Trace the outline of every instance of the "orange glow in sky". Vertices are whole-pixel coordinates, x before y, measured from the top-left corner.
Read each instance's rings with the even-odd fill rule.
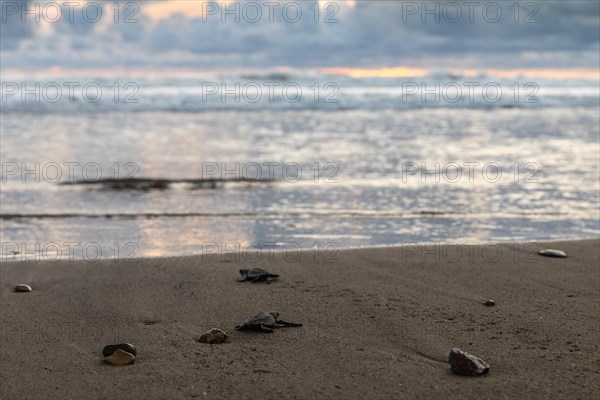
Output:
[[[320,73],[346,76],[356,78],[415,78],[424,77],[436,71],[444,72],[449,74],[467,78],[476,78],[483,74],[490,77],[507,79],[532,78],[600,80],[600,74],[599,70],[577,69],[483,69],[479,70],[469,69],[450,69],[442,70],[426,68],[401,67],[368,69],[362,68],[354,68],[336,67],[334,68],[325,68],[307,69]],[[214,70],[201,70],[194,68],[168,69],[135,69],[123,68],[101,69],[71,69],[55,66],[39,71],[40,75],[72,76],[103,76],[110,77],[117,76],[160,77],[205,76],[218,76],[225,71],[221,68]],[[242,74],[265,73],[264,69],[259,70],[243,68],[227,69],[228,73]],[[12,76],[26,76],[27,72],[23,70],[12,68],[2,68],[2,73]],[[271,68],[269,71],[293,74],[304,70],[285,67]]]
[[[206,9],[206,5],[210,1],[192,1],[170,0],[168,1],[153,1],[143,5],[143,12],[150,16],[153,20],[158,20],[167,18],[173,14],[180,13],[190,18],[202,17],[204,12]],[[231,2],[234,0],[218,0],[218,4]]]
[[[600,73],[598,70],[578,69],[509,69],[505,70],[495,69],[478,70],[466,69],[451,69],[446,72],[466,77],[476,77],[482,73],[490,77],[511,78],[523,77],[528,78],[578,79],[600,79]],[[359,68],[349,68],[337,67],[335,68],[324,68],[319,70],[320,72],[332,74],[348,76],[358,78],[392,78],[415,77],[423,77],[435,71],[425,68],[396,67],[388,68],[375,68],[371,69]]]
[[[418,77],[425,76],[428,71],[427,69],[400,67],[395,67],[393,68],[367,69],[361,68],[325,68],[320,70],[321,72],[331,74],[348,76],[357,78],[372,77]]]
[[[167,18],[173,14],[180,13],[190,18],[202,17],[206,9],[208,3],[227,4],[240,0],[205,0],[201,1],[189,0],[164,0],[162,1],[152,1],[147,4],[142,5],[143,11],[154,20],[158,20]],[[356,0],[318,0],[322,9],[329,3],[336,2],[342,4],[344,3],[351,8],[355,7],[356,3]]]

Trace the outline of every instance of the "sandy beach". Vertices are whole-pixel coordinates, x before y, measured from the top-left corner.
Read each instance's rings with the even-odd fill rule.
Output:
[[[450,247],[437,245],[344,250],[336,253],[304,251],[296,261],[279,252],[262,254],[259,263],[252,263],[249,255],[217,255],[113,261],[3,262],[0,268],[2,337],[0,355],[0,398],[42,399],[87,398],[313,399],[486,398],[592,399],[600,395],[599,315],[600,239],[563,242]],[[239,332],[232,329],[251,315],[262,311],[279,310],[283,319],[304,323],[302,328],[281,328],[270,334]],[[483,358],[492,367],[488,375],[476,378],[452,375],[446,358],[454,346]],[[107,343],[133,342],[139,353],[134,365],[118,367],[106,364],[101,351]],[[256,266],[281,275],[279,280],[270,284],[237,283],[238,269]],[[229,332],[228,343],[211,345],[195,342],[203,332],[216,326]],[[558,248],[570,255],[565,259],[538,256],[537,249]],[[12,288],[22,282],[34,287],[31,293],[15,293]],[[495,307],[483,306],[485,299],[494,299]]]

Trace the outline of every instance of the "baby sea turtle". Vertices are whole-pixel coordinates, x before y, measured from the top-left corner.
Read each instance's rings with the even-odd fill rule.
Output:
[[[238,280],[240,282],[248,281],[255,282],[265,282],[271,279],[275,279],[279,277],[279,275],[270,273],[260,268],[254,268],[252,269],[240,269],[239,272],[241,276]]]
[[[555,249],[545,249],[540,251],[537,253],[543,256],[558,258],[565,258],[568,256],[567,255],[564,251]]]
[[[253,316],[249,318],[242,324],[235,327],[236,330],[252,330],[271,333],[273,332],[273,328],[280,327],[301,327],[303,324],[288,322],[279,319],[279,313],[274,311],[270,312],[262,312]]]
[[[106,361],[114,365],[124,365],[134,363],[137,355],[137,351],[133,345],[126,343],[120,343],[122,344],[110,345],[105,346],[102,353]]]

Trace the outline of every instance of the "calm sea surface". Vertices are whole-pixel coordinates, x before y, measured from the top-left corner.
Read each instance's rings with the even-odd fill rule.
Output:
[[[503,97],[453,100],[451,78],[430,78],[429,83],[441,82],[440,97],[409,95],[415,88],[404,80],[365,80],[307,76],[299,78],[280,76],[209,79],[135,80],[137,86],[124,90],[130,79],[117,80],[122,91],[115,103],[114,80],[87,79],[103,88],[103,99],[94,104],[77,92],[49,103],[49,92],[38,102],[13,96],[3,98],[1,123],[2,147],[1,233],[3,260],[42,257],[66,257],[69,252],[76,258],[182,255],[249,248],[341,248],[423,242],[478,242],[568,239],[600,236],[598,82],[539,82],[532,103],[523,99],[535,91],[524,88],[528,80],[518,80],[519,99],[515,99],[514,82],[499,82]],[[302,92],[299,101],[276,90],[268,100],[266,80]],[[241,82],[238,99],[211,93],[225,80],[230,85]],[[124,188],[115,186],[114,179],[145,178]],[[123,102],[127,94],[138,103]],[[69,184],[87,179],[91,184]]]

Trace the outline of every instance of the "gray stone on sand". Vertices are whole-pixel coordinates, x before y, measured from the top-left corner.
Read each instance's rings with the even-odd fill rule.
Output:
[[[451,367],[452,373],[465,376],[472,376],[474,377],[483,375],[488,373],[490,368],[488,364],[480,358],[463,351],[457,348],[453,348],[449,355],[449,362]]]
[[[15,286],[14,291],[17,292],[31,292],[32,290],[31,286],[30,286],[26,284],[19,284]]]
[[[567,254],[563,251],[555,249],[545,249],[540,251],[537,253],[543,256],[558,258],[566,258]]]

